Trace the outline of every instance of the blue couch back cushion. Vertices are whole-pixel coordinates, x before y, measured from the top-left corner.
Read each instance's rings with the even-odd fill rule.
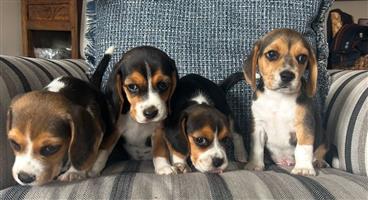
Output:
[[[224,79],[233,72],[241,71],[244,59],[251,51],[254,42],[266,33],[276,28],[290,28],[301,32],[315,49],[317,53],[319,68],[319,91],[316,99],[319,103],[323,102],[328,90],[328,77],[326,69],[327,48],[323,30],[324,16],[330,5],[330,0],[281,0],[277,1],[261,0],[199,0],[195,1],[181,0],[97,0],[93,1],[87,0],[87,20],[88,24],[86,36],[88,43],[85,53],[89,63],[93,66],[101,59],[104,51],[110,46],[117,47],[105,77],[105,82],[113,65],[119,60],[123,53],[134,47],[142,45],[150,45],[160,48],[176,61],[180,77],[191,72],[204,76],[217,83]],[[250,110],[251,99],[252,93],[249,86],[243,82],[236,85],[228,94],[227,98],[242,133],[246,133]],[[95,70],[92,66],[91,71]]]

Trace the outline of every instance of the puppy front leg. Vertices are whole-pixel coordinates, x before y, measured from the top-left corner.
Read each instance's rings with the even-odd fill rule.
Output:
[[[116,131],[104,140],[101,143],[97,158],[92,168],[87,172],[89,177],[94,177],[98,176],[105,167],[108,159],[111,153],[114,148],[120,137],[120,134],[118,130],[116,130]]]
[[[245,169],[252,170],[260,171],[264,170],[265,165],[264,164],[264,153],[265,139],[266,135],[264,130],[260,123],[259,122],[255,122],[255,129],[252,133],[251,138],[251,145],[250,159],[249,163],[246,164]]]
[[[177,174],[176,168],[172,166],[171,165],[169,161],[169,154],[164,138],[164,131],[163,127],[158,127],[152,136],[153,159],[153,164],[155,169],[155,173],[161,175]]]
[[[244,144],[242,136],[235,132],[232,133],[232,138],[234,146],[234,152],[236,161],[242,162],[245,163],[247,162],[248,157],[247,153],[244,148],[245,147]]]
[[[314,128],[315,124],[314,119],[310,114],[307,109],[306,109],[301,106],[297,108],[297,114],[295,120],[297,143],[295,150],[295,166],[291,172],[293,174],[304,175],[308,175],[315,176],[316,172],[312,164],[313,160],[313,155],[314,133]]]

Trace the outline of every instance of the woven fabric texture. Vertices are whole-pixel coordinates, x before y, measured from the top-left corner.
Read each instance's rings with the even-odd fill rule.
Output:
[[[330,90],[326,100],[325,114],[326,116],[324,123],[328,134],[332,136],[332,141],[337,148],[338,155],[339,159],[333,163],[335,168],[338,168],[356,174],[367,176],[368,174],[368,86],[368,71],[357,70],[353,71],[344,70],[346,71],[330,71],[332,83]]]
[[[93,16],[96,21],[93,23],[95,36],[89,43],[94,52],[85,51],[89,55],[96,55],[88,61],[92,63],[96,60],[100,60],[103,53],[109,46],[115,46],[116,50],[110,66],[110,71],[113,64],[117,62],[124,52],[134,47],[142,45],[149,45],[157,47],[163,50],[176,61],[180,76],[190,73],[197,73],[218,83],[232,73],[242,70],[243,60],[250,52],[255,41],[268,32],[276,28],[292,28],[302,33],[316,50],[319,67],[319,91],[317,99],[321,106],[328,91],[328,76],[326,70],[327,54],[327,46],[323,31],[324,16],[330,5],[330,0],[285,0],[279,1],[257,0],[236,0],[232,1],[224,0],[219,1],[203,0],[194,1],[180,0],[168,1],[160,0],[156,1],[146,0],[96,0],[94,5],[95,12]],[[244,136],[250,111],[251,89],[244,83],[238,83],[228,94],[228,101]]]
[[[270,170],[263,172],[240,170],[236,170],[225,172],[219,175],[215,174],[207,174],[195,172],[183,175],[164,176],[154,175],[152,162],[148,161],[136,162],[138,161],[129,161],[113,166],[111,170],[101,177],[72,183],[53,183],[43,187],[29,187],[17,186],[9,188],[0,192],[0,199],[113,199],[219,199],[364,199],[368,191],[368,178],[363,176],[356,175],[330,168],[322,169],[317,177],[307,177],[290,175],[288,171],[291,170],[272,166]]]
[[[6,126],[6,120],[7,110],[13,97],[20,94],[34,90],[40,89],[49,83],[53,79],[60,76],[72,76],[87,80],[85,72],[89,66],[82,60],[52,60],[38,59],[23,57],[0,56],[0,189],[15,184],[11,174],[11,168],[14,160],[14,156],[10,149],[9,143],[7,139]]]

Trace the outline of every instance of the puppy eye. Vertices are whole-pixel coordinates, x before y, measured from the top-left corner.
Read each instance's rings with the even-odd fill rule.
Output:
[[[196,145],[201,146],[207,146],[208,144],[208,140],[206,138],[202,137],[196,137],[198,138],[194,138],[194,143],[195,141]]]
[[[266,55],[267,59],[271,61],[277,60],[279,56],[278,52],[277,52],[273,50],[269,51],[266,53]]]
[[[9,140],[10,142],[11,147],[16,151],[20,151],[21,150],[21,146],[16,142],[13,140]]]
[[[138,86],[135,84],[129,84],[127,87],[130,92],[133,93],[137,93],[139,90]]]
[[[47,145],[49,146],[45,146],[41,148],[40,153],[41,155],[46,157],[49,156],[50,156],[56,153],[61,147],[61,145],[57,145],[53,146],[54,145]]]
[[[307,56],[303,54],[299,55],[296,57],[298,63],[300,64],[304,64],[306,62],[307,58]]]
[[[162,81],[160,81],[157,85],[157,89],[161,92],[162,92],[168,89],[168,84],[166,82]]]

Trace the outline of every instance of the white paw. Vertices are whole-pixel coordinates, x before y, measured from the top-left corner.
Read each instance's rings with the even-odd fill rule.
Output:
[[[98,170],[92,169],[90,171],[89,170],[87,174],[89,178],[90,177],[96,177],[100,175],[101,174],[101,170],[96,169]]]
[[[294,168],[291,172],[291,174],[299,175],[308,176],[315,176],[316,174],[316,172],[314,168],[312,167],[294,167]]]
[[[95,163],[92,168],[92,169],[87,172],[89,178],[90,177],[96,177],[100,175],[102,170],[103,170],[105,166],[105,162],[95,162]]]
[[[167,166],[161,167],[157,169],[155,169],[156,174],[161,175],[165,175],[176,174],[178,173],[176,167],[170,166],[169,165]]]
[[[249,170],[262,171],[263,171],[265,166],[264,167],[264,163],[258,163],[250,162],[245,165],[245,169]]]
[[[66,172],[58,177],[58,180],[63,181],[74,181],[84,179],[86,178],[86,173],[84,172],[78,171],[77,173],[76,171],[70,172],[66,171],[68,172]]]

